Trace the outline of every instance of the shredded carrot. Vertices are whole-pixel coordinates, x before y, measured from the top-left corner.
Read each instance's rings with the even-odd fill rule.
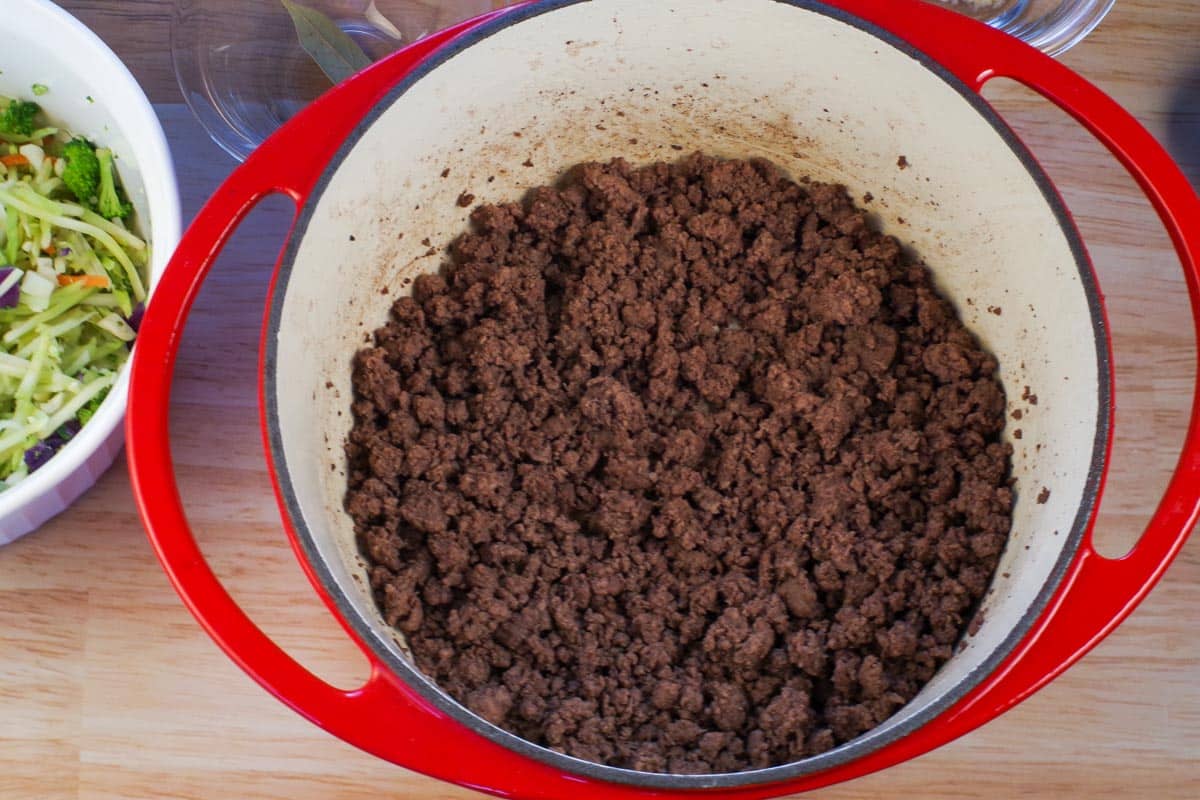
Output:
[[[0,162],[9,167],[18,166],[25,166],[30,164],[30,163],[27,157],[18,153],[16,154],[12,154],[0,156]]]
[[[52,257],[56,255],[57,251],[56,247],[52,244],[42,250],[47,255]]]
[[[59,285],[63,286],[71,284],[81,284],[88,287],[107,288],[111,285],[108,276],[98,275],[75,275],[59,274],[58,279]]]

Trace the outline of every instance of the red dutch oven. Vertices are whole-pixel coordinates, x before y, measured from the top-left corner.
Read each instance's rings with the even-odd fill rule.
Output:
[[[1197,520],[1200,479],[1200,409],[1195,405],[1180,462],[1138,545],[1123,559],[1105,559],[1090,544],[1111,441],[1112,397],[1110,342],[1097,280],[1069,213],[1038,163],[977,92],[994,76],[1014,78],[1063,108],[1100,140],[1137,180],[1166,226],[1182,261],[1193,308],[1200,313],[1200,203],[1177,167],[1151,136],[1113,101],[1050,57],[964,17],[916,1],[784,0],[551,0],[492,13],[421,41],[353,77],[301,113],[234,172],[192,223],[155,292],[135,350],[127,434],[134,490],[149,537],[181,597],[211,636],[246,672],[286,704],[335,735],[386,760],[459,784],[509,797],[630,798],[707,792],[736,799],[775,796],[840,782],[909,759],[958,737],[1015,705],[1066,669],[1126,617],[1160,577]],[[342,500],[346,483],[341,447],[350,424],[350,362],[364,335],[385,320],[390,300],[379,292],[438,266],[422,239],[444,244],[465,228],[467,211],[455,201],[465,189],[480,202],[511,199],[581,161],[624,155],[634,162],[674,158],[679,148],[733,157],[767,157],[795,175],[844,183],[855,197],[871,192],[879,224],[913,246],[1001,366],[1011,410],[1023,409],[1020,439],[1009,430],[1017,495],[1011,538],[984,603],[983,623],[916,698],[877,728],[826,753],[767,769],[715,775],[672,775],[616,769],[555,753],[494,727],[453,700],[414,667],[401,636],[385,624],[373,601]],[[374,666],[365,686],[346,692],[313,676],[261,632],[226,593],[197,548],[179,499],[169,452],[168,411],[173,365],[189,309],[219,252],[256,202],[275,192],[294,199],[296,222],[276,268],[265,315],[261,354],[261,415],[270,468],[288,536],[313,585]]]

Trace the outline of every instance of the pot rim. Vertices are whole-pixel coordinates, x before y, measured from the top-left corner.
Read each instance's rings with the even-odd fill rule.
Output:
[[[262,381],[264,410],[263,422],[275,486],[294,547],[303,555],[309,572],[348,631],[402,683],[443,714],[477,734],[513,752],[569,774],[640,788],[680,790],[751,787],[794,780],[856,761],[907,736],[942,715],[984,682],[1016,649],[1058,591],[1096,512],[1107,466],[1107,448],[1112,426],[1112,363],[1108,326],[1094,268],[1071,216],[1052,181],[1023,142],[986,101],[939,62],[892,31],[820,0],[771,0],[781,4],[822,15],[851,26],[908,55],[955,90],[990,124],[1035,182],[1070,247],[1087,302],[1097,353],[1098,412],[1095,435],[1081,502],[1059,557],[1031,604],[1014,627],[978,667],[927,706],[899,724],[887,727],[887,722],[827,752],[785,764],[742,772],[689,775],[645,772],[599,764],[553,751],[495,726],[453,699],[410,662],[395,655],[381,640],[370,621],[358,613],[349,597],[357,589],[339,584],[322,556],[307,524],[289,472],[280,426],[277,389],[278,337],[288,286],[299,250],[324,192],[351,152],[374,123],[420,81],[456,55],[499,32],[536,17],[591,0],[546,0],[515,8],[451,40],[417,64],[369,110],[326,165],[296,217],[293,232],[280,259],[263,331]]]

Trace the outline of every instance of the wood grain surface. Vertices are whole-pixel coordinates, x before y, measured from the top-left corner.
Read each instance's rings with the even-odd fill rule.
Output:
[[[226,658],[198,627],[171,589],[148,546],[134,509],[124,464],[119,462],[77,505],[35,534],[0,550],[0,800],[57,800],[61,798],[425,799],[479,797],[377,760],[321,732],[267,695]],[[857,781],[809,795],[821,798],[1200,798],[1200,537],[1195,536],[1149,598],[1123,626],[1064,676],[1007,715],[934,753]],[[366,663],[317,601],[281,533],[262,456],[255,404],[255,352],[264,288],[292,211],[284,200],[271,200],[253,214],[219,264],[190,321],[174,388],[173,447],[184,497],[205,553],[234,596],[283,647],[332,683],[349,687],[365,678]],[[1167,238],[1132,181],[1062,112],[1012,86],[993,86],[987,91],[1050,171],[1077,217],[1097,266],[1112,320],[1117,362],[1118,433],[1100,526],[1104,552],[1116,554],[1135,541],[1178,455],[1195,375],[1195,352],[1182,280]],[[1099,31],[1063,59],[1121,101],[1170,148],[1194,183],[1200,186],[1200,5],[1192,0],[1121,0]],[[179,100],[169,56],[170,3],[159,0],[71,0],[62,3],[100,33],[128,63],[158,105],[177,160],[185,213],[189,218],[234,164],[210,142]],[[263,3],[229,3],[247,10]]]

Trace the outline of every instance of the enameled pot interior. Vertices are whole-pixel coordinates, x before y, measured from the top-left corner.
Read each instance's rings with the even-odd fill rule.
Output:
[[[267,344],[268,431],[281,489],[301,545],[346,619],[380,659],[430,701],[487,737],[568,771],[629,783],[678,787],[722,786],[782,779],[823,769],[862,755],[925,723],[980,681],[1015,644],[1037,616],[1079,541],[1095,502],[1108,420],[1108,369],[1103,321],[1089,266],[1058,198],[1027,152],[979,98],[897,38],[812,2],[689,0],[596,0],[544,4],[495,22],[432,59],[394,90],[335,158],[302,215],[277,284]],[[1013,445],[1016,498],[1013,533],[985,602],[982,626],[918,696],[885,724],[834,751],[787,766],[725,776],[662,776],[601,767],[553,753],[494,728],[450,699],[412,667],[399,635],[384,623],[373,602],[344,503],[345,473],[342,445],[351,425],[351,359],[413,276],[439,267],[445,245],[466,228],[468,211],[456,202],[465,191],[478,203],[514,199],[578,162],[621,156],[638,163],[680,157],[680,149],[733,157],[766,157],[796,176],[844,183],[856,199],[870,192],[876,223],[913,247],[969,325],[999,360],[1011,415],[1005,437]]]

